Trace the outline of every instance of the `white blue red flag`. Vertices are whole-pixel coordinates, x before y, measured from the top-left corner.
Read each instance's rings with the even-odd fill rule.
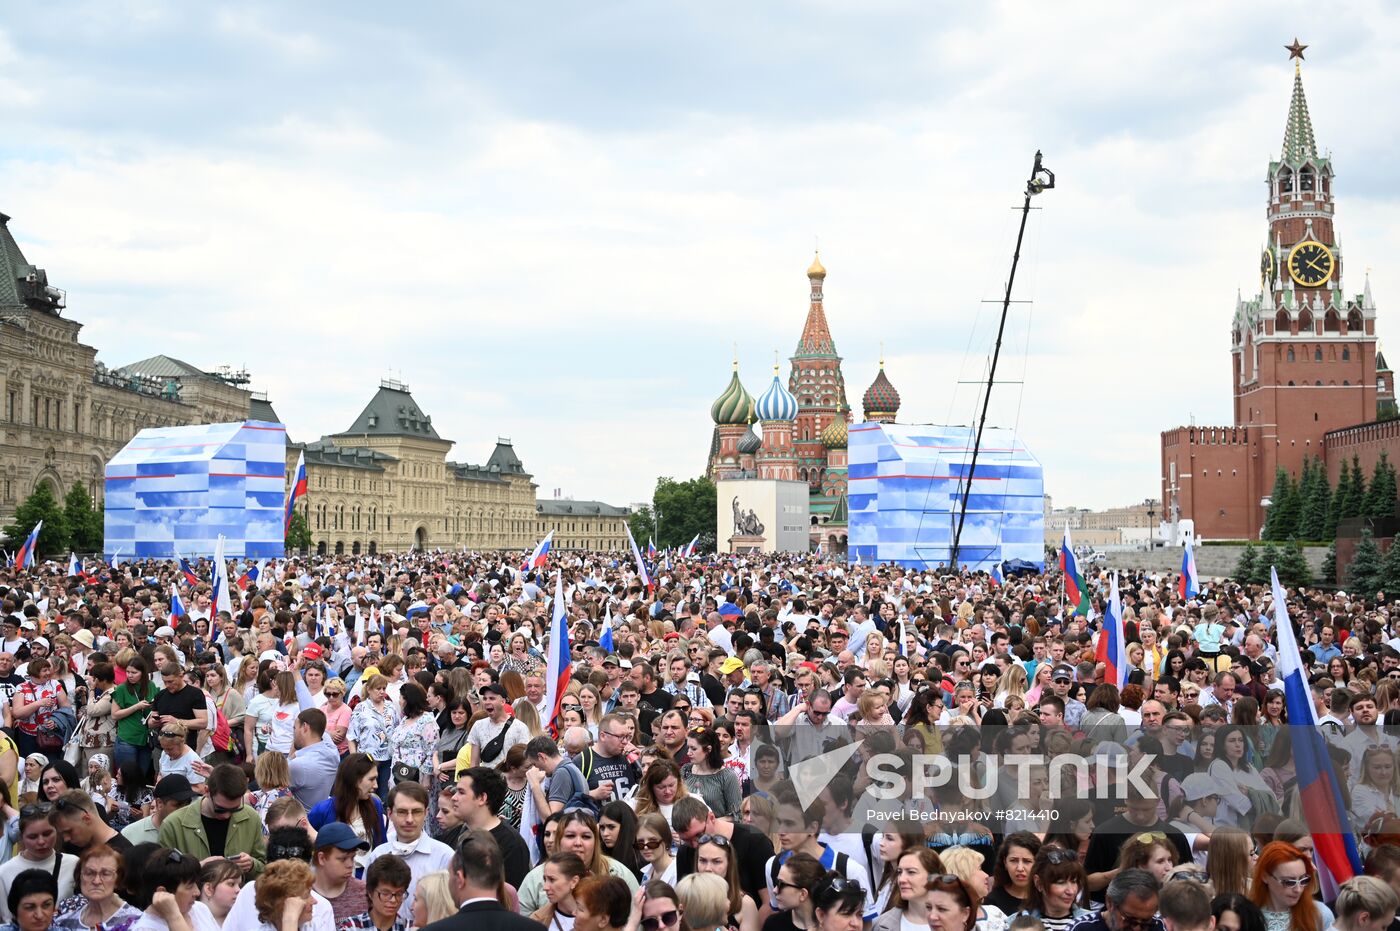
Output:
[[[76,577],[82,575],[82,569],[81,564],[76,555],[70,552],[70,558],[67,575],[71,577]]]
[[[528,571],[537,569],[544,565],[552,545],[553,532],[552,528],[547,534],[536,546],[522,566],[521,571]]]
[[[630,531],[630,527],[624,522],[624,528],[626,529],[630,546],[634,555],[639,577],[648,592],[652,589],[653,584],[638,546]]]
[[[1341,797],[1337,776],[1323,732],[1319,727],[1311,690],[1286,605],[1286,598],[1275,569],[1271,566],[1271,577],[1275,627],[1277,634],[1278,673],[1283,682],[1288,724],[1292,737],[1292,752],[1300,803],[1307,816],[1307,825],[1315,846],[1315,859],[1321,875],[1324,899],[1330,888],[1333,898],[1341,884],[1363,871],[1356,839]]]
[[[187,617],[187,611],[179,594],[176,585],[171,585],[171,598],[170,615],[172,619]]]
[[[1126,685],[1129,671],[1126,655],[1126,636],[1123,611],[1120,600],[1117,573],[1112,576],[1109,601],[1104,615],[1096,652],[1096,661],[1105,663],[1104,682],[1122,689]]]
[[[1184,547],[1181,573],[1178,583],[1178,594],[1184,600],[1195,598],[1199,593],[1199,579],[1195,563],[1193,547],[1189,543]]]
[[[182,557],[179,560],[179,568],[187,583],[192,586],[199,584],[200,580],[193,570],[189,562],[186,558]]]
[[[292,519],[297,501],[307,493],[308,481],[303,451],[299,455],[291,486],[287,494],[284,522],[284,534],[289,532]]]
[[[1004,578],[1002,570],[1001,563],[993,563],[990,573],[990,579],[995,587],[1002,587],[1004,584]]]
[[[562,581],[562,571],[556,576],[556,589],[553,602],[552,617],[547,657],[547,662],[545,707],[549,710],[547,724],[557,736],[556,721],[571,678],[572,670],[572,661],[567,624],[567,613]]]
[[[225,537],[221,534],[217,537],[212,575],[212,598],[215,612],[227,611],[232,616],[233,610],[227,564],[225,556]]]
[[[16,552],[13,565],[17,568],[23,569],[33,565],[35,561],[38,538],[43,524],[41,519],[31,531]]]
[[[647,553],[648,559],[655,561],[657,553],[657,549],[654,542],[654,537],[649,539]]]
[[[690,543],[686,546],[682,555],[682,558],[688,559],[693,556],[697,547],[699,538],[699,534],[697,533]]]
[[[614,648],[612,629],[613,622],[610,605],[606,606],[606,612],[602,630],[599,639],[599,647],[609,653],[613,652]]]
[[[260,569],[256,566],[248,565],[236,581],[236,583],[240,589],[246,591],[250,584],[256,587]]]

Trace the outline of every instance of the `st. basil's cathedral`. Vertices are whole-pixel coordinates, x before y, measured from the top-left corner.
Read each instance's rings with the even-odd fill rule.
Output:
[[[710,407],[714,426],[706,475],[711,479],[774,479],[805,482],[810,488],[811,547],[823,546],[829,553],[844,553],[847,542],[847,426],[853,420],[840,361],[825,313],[822,294],[826,271],[817,256],[807,271],[810,287],[810,305],[785,386],[776,362],[771,382],[756,401],[742,385],[736,360],[728,386]],[[882,360],[879,372],[862,397],[865,422],[894,423],[901,399],[884,372]]]

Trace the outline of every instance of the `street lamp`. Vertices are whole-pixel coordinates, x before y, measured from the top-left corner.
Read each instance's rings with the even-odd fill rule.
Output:
[[[1147,513],[1149,520],[1149,552],[1155,547],[1155,533],[1153,520],[1155,516],[1156,512],[1152,505],[1148,506]]]

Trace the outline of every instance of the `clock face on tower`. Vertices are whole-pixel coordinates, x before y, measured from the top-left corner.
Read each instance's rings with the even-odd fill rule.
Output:
[[[1261,286],[1263,290],[1267,291],[1274,276],[1274,261],[1272,251],[1266,248],[1263,252],[1261,260]]]
[[[1289,273],[1295,282],[1306,287],[1318,287],[1331,278],[1334,268],[1334,257],[1331,251],[1323,244],[1313,240],[1304,240],[1293,247],[1289,254],[1287,265]]]

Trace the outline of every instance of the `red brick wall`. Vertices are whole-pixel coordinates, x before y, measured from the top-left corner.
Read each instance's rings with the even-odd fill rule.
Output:
[[[1251,539],[1257,537],[1258,526],[1253,525],[1249,502],[1255,494],[1250,469],[1251,460],[1248,430],[1234,427],[1182,427],[1162,433],[1162,501],[1170,506],[1171,465],[1176,464],[1177,499],[1182,517],[1194,519],[1197,535],[1210,539]]]
[[[1368,479],[1383,450],[1393,465],[1400,469],[1400,419],[1378,423],[1367,423],[1360,426],[1331,432],[1325,438],[1329,478],[1335,490],[1342,461],[1351,462],[1353,455],[1357,456]]]

